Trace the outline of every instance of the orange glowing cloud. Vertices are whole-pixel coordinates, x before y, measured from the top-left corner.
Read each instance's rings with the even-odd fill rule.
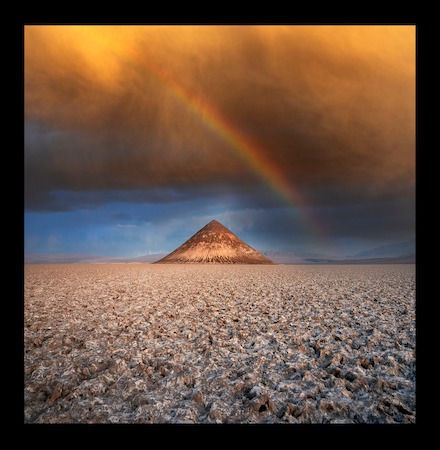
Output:
[[[415,26],[26,26],[25,31],[25,105],[26,121],[39,129],[26,142],[26,166],[32,174],[33,189],[62,188],[66,189],[133,188],[229,181],[252,182],[259,177],[291,202],[300,205],[305,191],[310,186],[346,183],[372,191],[414,182],[415,136]],[[54,187],[43,180],[53,179]]]

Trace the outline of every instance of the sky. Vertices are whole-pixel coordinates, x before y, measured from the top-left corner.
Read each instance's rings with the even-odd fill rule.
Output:
[[[171,252],[211,220],[217,219],[255,249],[287,251],[302,255],[320,254],[346,256],[381,245],[404,241],[415,237],[415,26],[386,25],[171,25],[121,26],[25,25],[24,30],[24,253],[82,253],[91,255],[129,257]]]

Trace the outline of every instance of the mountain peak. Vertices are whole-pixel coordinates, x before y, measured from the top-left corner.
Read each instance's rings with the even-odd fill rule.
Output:
[[[212,220],[179,247],[168,255],[155,263],[211,263],[234,264],[273,264],[273,262],[243,241],[222,224],[216,220]]]
[[[206,224],[204,228],[209,227],[219,226],[225,228],[226,228],[225,226],[216,220],[214,220],[210,221],[207,225]]]
[[[200,231],[204,230],[207,231],[211,230],[216,231],[225,230],[230,233],[231,233],[223,224],[216,220],[213,220],[209,222],[209,223],[199,230]]]

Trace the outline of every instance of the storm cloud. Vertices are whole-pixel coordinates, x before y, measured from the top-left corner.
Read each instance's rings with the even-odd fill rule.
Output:
[[[254,184],[259,182],[257,176],[228,141],[204,120],[202,104],[207,104],[228,120],[241,135],[251,138],[265,155],[300,191],[316,190],[316,186],[345,186],[362,192],[361,185],[380,193],[415,180],[415,27],[351,26],[95,26],[26,26],[25,31],[25,150],[26,198],[28,206],[39,203],[42,208],[51,191],[64,190],[72,191],[146,189],[207,185]]]

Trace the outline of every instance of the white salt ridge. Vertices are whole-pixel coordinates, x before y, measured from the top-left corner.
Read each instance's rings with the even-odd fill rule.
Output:
[[[24,317],[25,423],[411,423],[415,422],[415,265],[340,266],[209,265],[25,265]]]

